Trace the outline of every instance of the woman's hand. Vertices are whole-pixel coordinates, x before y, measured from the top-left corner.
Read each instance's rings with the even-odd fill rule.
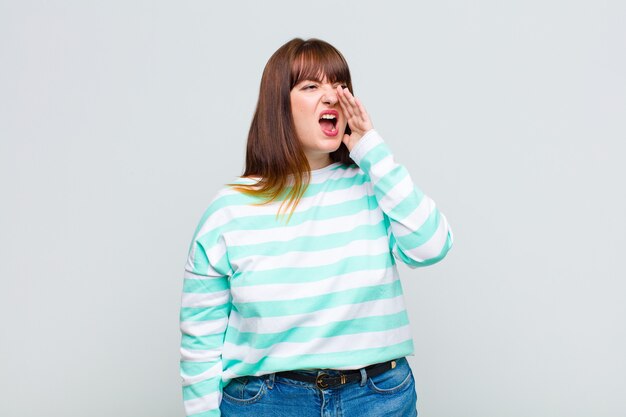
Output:
[[[351,94],[349,90],[338,86],[337,89],[337,93],[341,107],[351,130],[351,135],[344,134],[342,141],[345,143],[349,151],[351,150],[365,133],[373,128],[373,127],[368,114],[361,102]]]

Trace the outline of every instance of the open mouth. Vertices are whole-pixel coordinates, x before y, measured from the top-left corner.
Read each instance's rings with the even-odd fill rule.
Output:
[[[337,133],[337,115],[332,113],[324,113],[319,120],[320,127],[325,134],[329,136],[335,136]]]

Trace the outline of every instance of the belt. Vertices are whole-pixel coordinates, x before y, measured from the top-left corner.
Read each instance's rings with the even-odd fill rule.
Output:
[[[342,385],[352,382],[361,380],[361,375],[360,368],[356,370],[338,370],[341,374],[333,377],[323,371],[317,375],[307,375],[291,371],[283,371],[274,373],[277,376],[281,376],[300,381],[314,383],[321,389],[331,387]],[[388,370],[395,368],[397,364],[396,360],[390,360],[390,361],[374,364],[363,368],[368,376],[372,377],[383,373]]]

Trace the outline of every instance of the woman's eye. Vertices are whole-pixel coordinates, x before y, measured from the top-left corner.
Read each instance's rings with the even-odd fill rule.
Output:
[[[305,89],[312,88],[316,88],[316,86],[314,85],[309,85],[305,87]]]

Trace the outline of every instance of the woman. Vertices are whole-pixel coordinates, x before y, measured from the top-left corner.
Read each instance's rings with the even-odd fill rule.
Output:
[[[417,416],[414,378],[405,356],[413,355],[413,344],[396,259],[413,268],[430,265],[444,258],[454,242],[451,228],[432,200],[415,186],[406,168],[395,161],[388,147],[374,128],[362,103],[353,96],[349,67],[340,52],[323,40],[295,38],[278,49],[269,60],[262,76],[259,99],[248,137],[245,173],[218,191],[200,221],[193,238],[185,268],[181,316],[181,370],[185,408],[188,416],[401,416]],[[286,204],[292,208],[286,220],[281,208]]]

